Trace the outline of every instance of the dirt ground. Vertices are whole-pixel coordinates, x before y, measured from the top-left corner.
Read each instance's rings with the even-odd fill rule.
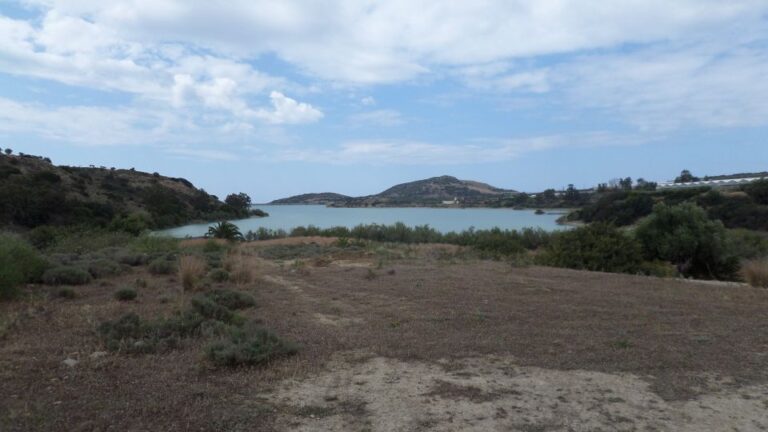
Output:
[[[133,311],[146,318],[167,315],[188,300],[175,276],[152,276],[142,270],[75,289],[79,296],[71,301],[38,295],[27,301],[0,304],[0,431],[57,430],[200,430],[501,431],[610,431],[617,430],[768,431],[768,291],[735,284],[717,284],[512,265],[508,263],[478,260],[456,247],[371,246],[339,250],[325,239],[309,247],[295,239],[248,244],[240,247],[258,275],[253,283],[230,287],[254,294],[259,307],[243,312],[301,347],[298,354],[261,367],[216,370],[201,355],[205,340],[189,340],[179,349],[164,354],[132,355],[106,353],[94,331],[99,322]],[[140,277],[149,282],[134,302],[116,302],[112,292]]]

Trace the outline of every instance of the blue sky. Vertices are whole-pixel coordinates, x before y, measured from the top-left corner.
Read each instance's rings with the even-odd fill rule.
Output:
[[[700,175],[768,170],[768,1],[626,0],[607,2],[555,0],[523,1],[293,1],[27,0],[19,2],[0,1],[0,147],[49,156],[58,164],[128,167],[188,179],[212,193],[247,192],[258,202],[306,192],[332,191],[353,195],[374,194],[396,183],[446,174],[528,192],[571,183],[583,188],[620,176],[665,181],[685,167]]]

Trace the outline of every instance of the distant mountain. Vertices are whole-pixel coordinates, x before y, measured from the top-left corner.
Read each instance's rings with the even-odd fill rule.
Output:
[[[345,202],[353,198],[351,197],[335,193],[326,192],[324,193],[311,193],[298,195],[273,201],[269,204],[310,204],[331,205]]]
[[[499,202],[503,199],[517,194],[517,191],[498,188],[484,183],[474,181],[460,180],[454,177],[445,175],[396,185],[378,194],[360,197],[349,197],[342,195],[329,193],[300,195],[274,201],[271,204],[323,204],[342,207],[392,207],[397,206],[422,207],[452,205],[459,206],[482,206],[491,205]]]

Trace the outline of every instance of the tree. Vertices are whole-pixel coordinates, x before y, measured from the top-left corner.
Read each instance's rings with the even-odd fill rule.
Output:
[[[627,235],[612,225],[604,223],[594,223],[589,225],[557,234],[547,247],[541,259],[544,264],[553,266],[596,271],[634,273],[639,271],[642,261],[642,256],[640,246],[635,239]]]
[[[655,191],[657,187],[657,183],[655,182],[651,182],[647,181],[642,178],[638,178],[636,182],[636,184],[635,189],[638,190]]]
[[[676,177],[674,181],[674,183],[685,183],[698,181],[701,179],[700,178],[693,175],[692,174],[689,170],[682,170],[680,176]]]
[[[674,206],[660,204],[654,207],[653,214],[640,224],[636,231],[636,237],[640,241],[646,259],[668,261],[676,265],[679,272],[685,276],[720,279],[733,279],[738,269],[738,259],[729,253],[726,241],[726,231],[721,221],[710,220],[703,209],[691,203],[686,203]]]
[[[572,204],[580,201],[581,196],[579,192],[574,186],[573,184],[569,184],[564,196],[565,201]]]
[[[11,155],[13,152],[14,151],[10,148],[6,148],[4,151],[6,155]]]
[[[246,193],[240,192],[242,193],[232,194],[228,195],[225,199],[225,203],[237,212],[240,213],[247,213],[251,206],[251,198]]]
[[[220,239],[225,239],[230,241],[234,241],[243,240],[243,236],[238,227],[232,223],[225,221],[223,221],[218,223],[213,226],[209,227],[206,237],[210,237]]]
[[[632,181],[631,177],[627,177],[619,180],[619,185],[621,189],[627,190],[631,190],[632,188]]]

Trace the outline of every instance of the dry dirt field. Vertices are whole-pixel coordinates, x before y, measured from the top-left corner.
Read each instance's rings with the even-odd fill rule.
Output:
[[[242,313],[301,346],[298,354],[261,367],[216,370],[203,357],[204,340],[188,340],[178,349],[162,354],[128,355],[107,352],[94,331],[99,322],[133,311],[144,317],[167,316],[187,300],[176,276],[152,276],[140,267],[130,274],[75,288],[79,295],[70,301],[38,295],[27,301],[0,304],[0,430],[5,431],[347,431],[768,431],[768,291],[735,284],[716,284],[521,266],[475,259],[457,248],[434,246],[377,246],[339,251],[329,246],[330,239],[290,239],[290,246],[278,241],[245,244],[239,248],[258,275],[252,283],[227,287],[251,293],[259,305]],[[117,302],[113,291],[139,277],[148,282],[133,302]]]

